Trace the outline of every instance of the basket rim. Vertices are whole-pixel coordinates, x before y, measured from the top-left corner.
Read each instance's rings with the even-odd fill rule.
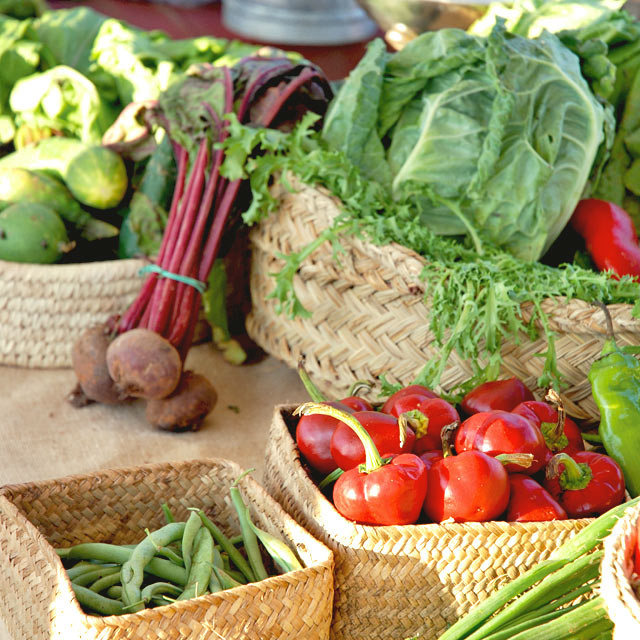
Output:
[[[599,314],[603,315],[602,308],[577,298],[568,299],[560,296],[547,298],[541,303],[552,324],[574,313],[586,313],[591,310],[591,318],[575,321],[576,327],[587,325],[592,332],[604,335],[607,333],[604,319],[596,321]],[[354,236],[347,236],[344,241],[353,245],[357,250],[359,244],[369,257],[386,253],[396,254],[392,257],[393,262],[401,260],[415,263],[412,270],[419,274],[428,260],[412,249],[395,242],[382,245],[375,244],[366,237]],[[316,193],[332,203],[338,212],[342,202],[324,186],[304,183],[297,175],[290,173],[285,184],[278,180],[273,187],[273,194],[276,199],[281,199],[287,195],[298,195],[303,192]],[[636,329],[640,332],[640,319],[632,317],[633,303],[616,303],[606,305],[613,317],[614,323],[619,325],[618,331],[626,331]],[[266,245],[260,233],[260,225],[274,224],[275,213],[263,220],[251,230],[252,241],[257,247],[261,244]],[[424,281],[418,276],[411,284],[409,295],[424,299],[424,292],[420,290]],[[523,302],[520,308],[525,322],[529,321],[535,309],[533,302]],[[542,324],[538,319],[535,324],[538,329],[542,328]],[[327,223],[331,222],[333,216],[326,214]],[[306,259],[312,259],[312,255]],[[415,284],[419,286],[417,291]]]
[[[96,616],[85,613],[73,591],[72,584],[55,549],[36,525],[32,523],[22,509],[15,504],[11,498],[24,492],[47,490],[55,492],[55,488],[65,488],[91,480],[99,485],[109,481],[115,472],[132,478],[132,474],[176,471],[188,467],[200,467],[204,470],[219,466],[235,471],[240,480],[239,485],[245,484],[253,494],[260,497],[259,507],[264,508],[269,518],[283,519],[289,530],[293,530],[301,537],[313,542],[315,547],[322,550],[326,557],[300,569],[271,576],[263,580],[245,584],[219,592],[206,594],[189,600],[177,601],[162,606],[171,606],[188,611],[196,600],[214,607],[217,601],[233,599],[242,596],[243,591],[250,590],[264,591],[278,584],[284,575],[302,580],[307,573],[319,567],[333,571],[333,552],[321,541],[316,538],[286,512],[258,481],[246,473],[239,464],[229,459],[218,457],[208,457],[174,461],[156,462],[133,466],[102,469],[94,472],[70,474],[56,478],[20,483],[13,483],[0,486],[0,501],[4,501],[25,528],[26,534],[50,555],[60,580],[60,587],[68,601],[75,609],[75,613],[86,624],[93,626]],[[156,607],[129,613],[97,617],[107,626],[110,621],[142,620],[157,617]]]
[[[122,258],[124,259],[103,260],[90,262],[42,264],[13,262],[9,261],[0,260],[0,267],[3,273],[17,272],[38,275],[50,274],[54,272],[66,272],[79,270],[96,271],[109,270],[116,266],[120,266],[123,268],[133,268],[134,266],[147,264],[149,260],[141,258]]]
[[[295,474],[312,488],[316,502],[321,502],[323,509],[331,513],[332,518],[339,522],[343,529],[350,530],[378,540],[383,539],[385,532],[402,532],[408,538],[415,538],[429,534],[433,535],[437,532],[453,536],[486,531],[486,526],[522,533],[538,531],[539,527],[557,523],[574,523],[582,525],[586,525],[594,521],[594,518],[571,519],[564,520],[533,522],[510,522],[503,520],[494,520],[486,522],[453,522],[433,523],[429,522],[404,525],[370,525],[358,524],[342,516],[333,505],[317,487],[301,463],[301,455],[283,417],[283,412],[292,412],[298,405],[280,404],[275,407],[274,412],[273,428],[275,429],[279,419],[285,429],[291,441],[291,446],[296,454],[291,461],[294,466]],[[343,537],[350,541],[354,536],[345,536],[342,532],[337,532],[327,522],[321,522],[322,526],[333,539],[341,543]]]

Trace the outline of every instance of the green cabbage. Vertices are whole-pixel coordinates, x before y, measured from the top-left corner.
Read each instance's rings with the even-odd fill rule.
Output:
[[[607,115],[581,75],[579,61],[554,35],[544,32],[535,40],[507,33],[501,20],[486,38],[455,29],[424,33],[396,54],[387,54],[381,41],[374,41],[356,69],[343,85],[324,123],[323,136],[333,148],[342,150],[366,177],[387,186],[397,201],[409,200],[418,204],[422,221],[438,235],[469,235],[479,252],[487,241],[525,260],[539,260],[562,231],[584,192],[603,141]]]

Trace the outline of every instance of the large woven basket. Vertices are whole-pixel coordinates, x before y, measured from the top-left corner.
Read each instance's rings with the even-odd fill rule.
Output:
[[[613,640],[629,640],[633,638],[640,638],[640,601],[632,586],[633,563],[633,556],[640,525],[640,507],[628,509],[624,516],[618,521],[604,542],[604,553],[601,569],[601,590],[609,616],[614,624]]]
[[[335,260],[330,243],[325,243],[304,261],[294,280],[295,291],[311,317],[293,317],[277,312],[275,299],[269,297],[276,285],[271,274],[281,271],[283,264],[277,253],[286,255],[304,247],[328,227],[340,210],[340,202],[323,189],[303,185],[293,180],[296,192],[290,192],[277,184],[275,193],[280,202],[279,209],[251,231],[250,238],[252,252],[251,285],[252,310],[247,322],[247,329],[252,339],[266,351],[294,368],[303,356],[306,369],[319,388],[332,397],[342,396],[355,381],[361,379],[376,381],[382,373],[393,383],[409,384],[429,359],[441,353],[429,329],[424,294],[424,283],[419,277],[425,261],[417,253],[398,245],[377,246],[355,237],[341,239],[344,250]],[[577,418],[597,418],[598,410],[592,399],[587,373],[592,361],[600,354],[606,327],[603,311],[578,299],[565,304],[548,299],[542,306],[549,315],[550,328],[555,332],[558,367],[568,385],[563,397],[568,411]],[[502,341],[503,374],[516,376],[534,390],[542,370],[544,358],[532,357],[547,350],[546,337],[532,341],[522,334],[517,345],[515,340]],[[610,311],[620,345],[640,343],[640,320],[631,316],[631,305],[610,305]],[[452,353],[441,381],[443,389],[450,389],[469,379],[472,373],[471,364]],[[530,308],[523,307],[524,319],[530,318]]]
[[[129,259],[75,264],[51,265],[34,265],[0,261],[0,364],[32,368],[58,368],[71,366],[71,347],[80,332],[89,327],[103,322],[112,315],[122,313],[134,299],[140,288],[143,276],[138,275],[139,268],[145,263],[140,260]]]
[[[290,518],[254,480],[245,476],[239,486],[256,525],[285,540],[298,554],[306,568],[226,591],[126,615],[104,617],[88,615],[82,612],[54,548],[92,540],[122,544],[138,542],[145,526],[153,530],[165,523],[160,505],[166,501],[178,520],[187,519],[189,506],[203,508],[227,535],[236,535],[240,530],[229,496],[229,486],[242,472],[236,464],[218,459],[149,465],[131,469],[110,471],[22,485],[6,486],[0,491],[0,614],[15,640],[97,640],[152,639],[173,640],[294,639],[323,640],[328,638],[333,590],[332,553]]]
[[[417,635],[422,640],[435,639],[448,626],[503,584],[547,557],[564,542],[592,520],[587,519],[534,523],[514,523],[500,522],[457,524],[424,524],[380,527],[357,525],[341,516],[327,498],[319,491],[302,463],[294,439],[296,421],[291,414],[293,407],[280,406],[275,409],[267,446],[263,483],[267,489],[296,520],[333,550],[335,562],[335,588],[333,622],[331,628],[331,640],[400,640]]]

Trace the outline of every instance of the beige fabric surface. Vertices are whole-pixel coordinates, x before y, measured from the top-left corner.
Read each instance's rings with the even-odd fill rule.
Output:
[[[296,373],[270,356],[256,364],[237,367],[226,363],[210,342],[191,348],[186,366],[207,376],[218,392],[218,403],[198,432],[170,433],[156,430],[145,421],[143,403],[115,407],[96,404],[80,409],[73,408],[65,399],[75,384],[75,377],[71,369],[43,370],[0,367],[0,485],[55,478],[70,474],[163,461],[219,456],[232,460],[245,468],[256,468],[255,479],[261,479],[266,438],[274,406],[279,403],[294,403],[306,400],[306,392]]]

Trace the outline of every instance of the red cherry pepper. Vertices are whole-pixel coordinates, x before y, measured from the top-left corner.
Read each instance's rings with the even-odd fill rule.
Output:
[[[531,476],[544,466],[547,449],[541,431],[535,425],[525,418],[514,413],[503,411],[490,411],[475,414],[465,420],[460,426],[456,433],[455,440],[455,448],[458,453],[470,450],[479,450],[491,456],[502,454],[525,453],[534,455],[531,466],[525,469],[515,464],[508,464],[506,468],[508,472],[521,472]]]
[[[505,519],[510,522],[532,522],[558,520],[567,520],[567,514],[560,504],[553,498],[545,488],[533,479],[523,474],[509,474],[510,496]]]
[[[381,409],[381,413],[391,414],[398,418],[400,414],[411,409],[407,408],[399,410],[395,408],[397,402],[406,396],[412,396],[428,398],[434,398],[439,397],[432,390],[422,385],[408,385],[395,392],[386,400]]]
[[[485,382],[476,387],[465,395],[460,404],[461,408],[465,414],[469,416],[475,413],[495,410],[510,411],[520,403],[529,400],[534,400],[534,396],[524,383],[515,377],[507,379]]]
[[[297,413],[309,414],[317,412],[332,416],[340,420],[357,434],[366,453],[364,464],[345,471],[337,480],[333,489],[333,496],[335,507],[344,517],[361,524],[378,525],[393,525],[412,524],[419,519],[427,488],[427,477],[425,465],[419,457],[410,453],[381,457],[373,441],[355,416],[321,404],[309,403],[298,408]]]
[[[330,447],[331,439],[336,428],[341,424],[339,420],[326,415],[314,414],[315,415],[302,416],[299,420],[296,427],[296,443],[299,450],[311,467],[322,474],[327,474],[339,467],[333,458]],[[330,402],[326,404],[348,412],[353,412],[349,407],[338,402]]]
[[[401,414],[407,417],[409,424],[415,432],[416,436],[413,452],[419,455],[423,452],[442,448],[441,431],[443,427],[452,423],[460,423],[460,417],[455,407],[448,402],[441,398],[422,398],[416,404],[415,408]],[[398,402],[396,407],[402,406],[404,400],[414,396],[408,396]]]
[[[470,450],[454,455],[446,456],[432,465],[428,473],[428,488],[424,504],[423,511],[432,522],[440,522],[451,519],[456,522],[481,522],[497,519],[507,507],[509,496],[509,488],[508,475],[502,463],[495,458],[477,450]]]
[[[519,404],[512,412],[528,419],[541,430],[547,447],[546,464],[555,453],[562,452],[572,454],[585,449],[580,428],[571,418],[567,417],[560,397],[552,388],[547,394],[546,398],[555,404],[556,408],[546,402],[538,401],[527,401]]]
[[[415,432],[405,424],[401,425],[395,417],[376,411],[361,411],[353,414],[374,442],[377,449],[388,454],[412,453],[415,440]],[[331,437],[330,448],[332,457],[339,468],[346,470],[357,466],[365,461],[366,450],[359,437],[348,424],[339,423]]]
[[[433,450],[431,451],[426,451],[418,455],[424,463],[428,472],[431,467],[436,462],[443,459],[443,455],[442,451],[438,450]]]
[[[623,475],[620,466],[609,456],[591,451],[581,451],[570,456],[565,453],[557,453],[547,465],[544,486],[549,492],[563,507],[570,518],[581,518],[598,516],[613,507],[622,503],[625,497],[625,487]]]
[[[586,248],[597,268],[602,271],[611,270],[614,278],[626,275],[640,278],[640,246],[638,240],[637,231],[629,214],[616,204],[607,201],[596,199],[584,199],[579,202],[571,218],[571,224],[576,231],[585,241]]]

